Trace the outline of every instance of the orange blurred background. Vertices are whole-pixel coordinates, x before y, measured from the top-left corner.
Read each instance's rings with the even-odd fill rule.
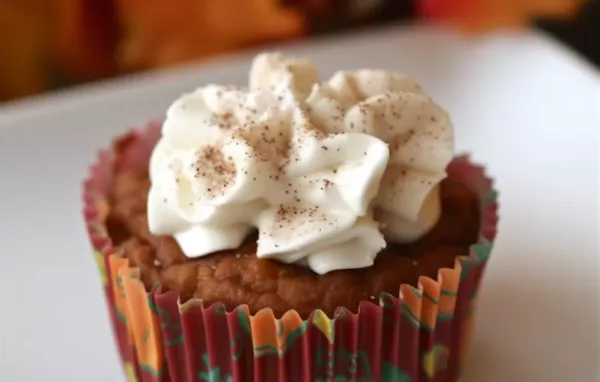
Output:
[[[571,16],[584,0],[0,0],[0,101],[14,99],[73,84],[109,77],[128,72],[167,66],[195,59],[215,55],[253,45],[300,38],[309,35],[413,16],[441,22],[451,23],[465,31],[480,33],[488,29],[521,26],[537,15],[555,17]]]

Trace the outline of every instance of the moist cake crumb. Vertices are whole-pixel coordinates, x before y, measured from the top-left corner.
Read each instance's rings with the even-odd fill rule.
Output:
[[[149,290],[157,282],[162,284],[163,290],[179,292],[183,301],[192,298],[202,298],[207,305],[221,301],[229,310],[246,303],[252,313],[269,306],[278,317],[290,309],[296,309],[302,317],[307,317],[311,311],[318,308],[331,316],[340,305],[356,313],[361,300],[375,302],[383,291],[397,296],[400,284],[407,283],[416,286],[420,275],[436,278],[438,270],[443,267],[453,267],[456,256],[467,255],[469,246],[478,240],[480,214],[477,197],[464,186],[450,179],[441,182],[442,216],[432,231],[422,238],[412,243],[399,245],[391,243],[378,255],[373,266],[359,269],[339,270],[322,275],[316,274],[306,267],[256,257],[257,235],[250,235],[239,248],[196,258],[187,258],[172,237],[151,235],[148,228],[147,199],[150,183],[147,170],[124,170],[117,172],[110,194],[111,209],[106,221],[110,236],[120,252],[141,270],[142,281]],[[298,211],[280,211],[280,223],[285,224],[285,215]]]

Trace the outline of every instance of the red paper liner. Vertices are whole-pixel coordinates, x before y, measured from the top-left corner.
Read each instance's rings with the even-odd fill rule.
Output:
[[[463,363],[472,332],[476,294],[497,230],[497,194],[482,167],[471,163],[467,156],[456,157],[447,168],[448,176],[464,184],[480,197],[482,218],[479,242],[471,246],[469,253],[456,259],[454,268],[439,269],[437,280],[421,276],[417,287],[401,284],[398,297],[382,292],[378,305],[368,301],[361,302],[357,315],[340,306],[332,319],[317,309],[304,321],[293,309],[280,317],[275,317],[270,309],[263,309],[252,317],[244,304],[228,313],[220,302],[205,308],[200,300],[194,299],[181,304],[177,292],[161,292],[160,285],[148,292],[141,281],[139,269],[132,267],[114,249],[104,224],[108,209],[107,192],[115,172],[123,168],[147,167],[151,152],[160,135],[160,123],[152,123],[144,129],[131,131],[116,141],[111,150],[101,152],[84,185],[84,215],[105,291],[116,339],[129,380],[146,382],[167,381],[177,382],[192,381],[300,381],[304,382],[345,381],[392,381],[397,382],[440,381],[456,381]],[[113,149],[126,146],[126,151]]]

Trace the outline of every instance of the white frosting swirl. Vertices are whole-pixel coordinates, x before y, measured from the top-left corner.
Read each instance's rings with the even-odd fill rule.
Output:
[[[250,89],[209,85],[182,96],[168,110],[162,136],[153,153],[150,165],[151,187],[148,204],[150,232],[161,235],[173,235],[186,255],[195,257],[226,249],[235,249],[256,228],[259,233],[257,256],[304,264],[320,274],[335,270],[370,266],[386,244],[384,237],[396,241],[415,240],[431,229],[440,216],[438,184],[445,176],[445,169],[453,155],[453,130],[447,114],[420,90],[418,85],[404,77],[383,71],[369,70],[336,73],[327,83],[319,83],[316,68],[307,61],[283,59],[279,54],[262,54],[255,59],[250,74]]]

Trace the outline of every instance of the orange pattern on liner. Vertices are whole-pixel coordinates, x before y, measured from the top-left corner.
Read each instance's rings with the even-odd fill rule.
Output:
[[[139,269],[135,268],[124,268],[119,269],[119,275],[123,280],[127,305],[127,318],[128,326],[131,326],[138,361],[140,364],[140,368],[156,376],[161,374],[163,363],[163,354],[161,333],[158,321],[158,316],[155,312],[154,303],[146,293],[143,283],[139,279]]]

